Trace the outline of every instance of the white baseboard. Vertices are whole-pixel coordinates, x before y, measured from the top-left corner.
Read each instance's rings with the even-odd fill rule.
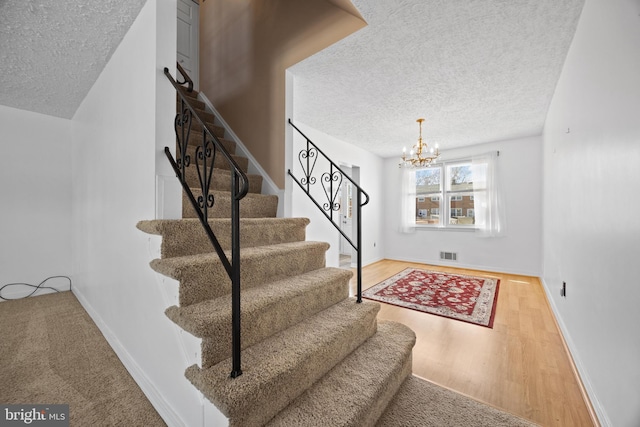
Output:
[[[598,398],[590,380],[589,376],[585,369],[578,352],[572,340],[568,330],[551,295],[550,288],[542,277],[540,280],[544,289],[546,298],[552,311],[554,318],[559,329],[570,360],[583,394],[586,400],[585,404],[589,410],[595,425],[606,427],[612,426],[611,422],[608,417]]]
[[[94,322],[118,357],[150,402],[168,426],[173,427],[187,427],[181,418],[164,398],[137,363],[131,356],[118,339],[90,304],[79,289],[74,288],[73,293]]]
[[[385,259],[424,264],[445,267],[468,269],[491,272],[495,272],[532,277],[539,277],[541,273],[537,272],[526,271],[514,269],[509,269],[487,266],[483,266],[463,263],[456,261],[433,260],[412,258],[408,257],[394,257]]]
[[[3,302],[13,300],[21,299],[29,296],[29,294],[35,289],[31,288],[25,288],[21,289],[17,289],[12,291],[8,290],[2,290],[2,297],[7,300],[0,298],[0,302]],[[56,291],[48,289],[39,289],[32,297],[48,294],[55,293]],[[69,291],[69,289],[60,289],[60,292]]]

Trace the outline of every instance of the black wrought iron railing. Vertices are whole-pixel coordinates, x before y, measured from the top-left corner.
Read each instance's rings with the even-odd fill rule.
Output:
[[[361,208],[369,202],[369,195],[347,174],[320,149],[289,119],[288,123],[306,140],[306,146],[298,153],[298,158],[304,177],[298,180],[289,168],[288,173],[356,252],[357,256],[357,286],[356,293],[358,303],[362,302],[362,223]],[[341,201],[337,200],[341,187],[346,181],[350,182],[356,191],[355,207],[356,211],[356,236],[355,241],[344,232],[336,220],[341,221],[340,215],[334,215],[341,210]],[[318,202],[312,193],[318,181],[323,191],[315,193],[326,196],[327,201]],[[324,169],[320,171],[316,170],[316,166],[320,166],[319,155],[324,158],[323,165],[328,166],[328,171]],[[367,199],[362,201],[363,196]],[[345,211],[349,208],[344,206]]]
[[[177,69],[183,77],[183,81],[177,83],[169,72],[168,68],[164,68],[164,73],[177,91],[180,107],[174,122],[177,145],[177,159],[174,158],[168,146],[164,150],[180,182],[207,235],[220,259],[232,283],[232,368],[231,377],[235,378],[242,374],[241,365],[241,340],[240,293],[240,200],[247,194],[249,186],[247,177],[207,123],[205,118],[194,106],[187,94],[193,91],[193,82],[178,63]],[[211,186],[215,160],[220,155],[229,165],[231,176],[230,188],[231,192],[231,261],[222,248],[208,222],[209,210],[215,205],[215,198],[211,191]],[[195,159],[192,161],[188,148],[192,130],[191,125],[194,119],[202,126],[202,140],[195,148]],[[187,181],[187,170],[190,166],[196,168],[201,195],[195,197]],[[181,85],[187,85],[186,89]]]

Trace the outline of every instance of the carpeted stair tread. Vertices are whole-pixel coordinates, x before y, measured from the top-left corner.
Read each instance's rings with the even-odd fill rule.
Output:
[[[214,166],[216,169],[231,170],[231,164],[223,154],[218,150],[216,150],[216,154],[213,160]],[[248,158],[229,153],[231,157],[242,171],[246,173],[248,168]],[[196,158],[195,151],[196,147],[191,145],[191,141],[187,148],[187,153],[190,158],[190,167],[196,167]],[[211,161],[211,158],[207,158],[207,165],[210,165]],[[180,157],[178,154],[178,160]]]
[[[165,258],[206,253],[211,253],[213,247],[198,218],[187,218],[174,220],[157,220],[141,221],[137,224],[137,228],[149,234],[161,235],[163,238],[161,244],[161,258]],[[240,218],[240,240],[242,248],[278,244],[305,240],[306,228],[310,220],[306,218]],[[210,218],[208,222],[223,249],[228,251],[231,247],[231,220],[223,218]]]
[[[354,299],[347,299],[326,309],[302,322],[244,350],[242,354],[243,374],[235,379],[229,377],[232,362],[228,359],[208,369],[201,369],[195,365],[188,368],[185,374],[190,381],[230,419],[230,426],[261,426],[284,408],[293,400],[334,367],[376,331],[376,316],[380,305],[369,301],[357,304]]]
[[[185,87],[181,87],[179,90],[185,95],[191,98],[198,99],[198,95],[200,93],[196,90],[192,90],[191,92],[187,91],[187,88]],[[177,99],[179,99],[179,97],[180,96],[176,95]]]
[[[240,216],[243,218],[273,218],[277,216],[278,196],[274,195],[267,195],[252,193],[248,193],[240,202]],[[208,214],[209,218],[229,218],[231,213],[231,204],[232,200],[229,192],[213,190],[208,193],[214,195],[214,206],[208,210]],[[182,214],[183,218],[197,218],[197,215],[184,191],[183,198]],[[202,193],[199,188],[190,188],[196,200]]]
[[[324,268],[249,289],[244,291],[241,296],[242,338],[242,347],[246,348],[319,312],[347,298],[349,293],[349,281],[352,276],[352,271],[334,268]],[[165,312],[168,317],[182,328],[197,337],[203,337],[202,348],[202,367],[209,367],[231,356],[229,342],[231,335],[231,302],[229,294],[218,298],[183,307],[169,307]]]
[[[196,98],[197,97],[188,96],[188,100],[194,108],[200,110],[204,110],[205,108],[205,103],[202,101]],[[179,111],[181,107],[181,99],[177,99],[176,106],[177,110],[175,111]]]
[[[488,427],[534,427],[536,424],[507,413],[415,376],[409,376],[403,383],[395,397],[376,424],[377,427],[454,427],[465,426]]]
[[[317,242],[303,241],[272,245],[245,248],[241,248],[241,285],[243,290],[256,286],[325,267],[325,254],[330,245],[325,242]],[[217,254],[213,253],[192,255],[172,258],[156,259],[150,262],[150,266],[157,272],[180,281],[179,294],[179,301],[181,307],[231,293],[231,282]]]
[[[203,118],[206,123],[216,123],[216,118],[214,114],[206,111],[204,108],[196,108],[196,110],[201,117]],[[225,129],[223,128],[221,127],[221,129]],[[193,120],[196,121],[196,119]],[[222,136],[225,134],[221,135]]]
[[[283,426],[309,427],[314,426],[372,426],[383,412],[403,382],[411,373],[411,354],[415,341],[415,335],[411,329],[399,323],[379,320],[377,332],[286,408],[275,416],[266,426]]]
[[[191,156],[191,161],[195,163],[195,155],[196,147],[202,146],[202,131],[194,131],[193,128],[194,124],[191,124],[192,129],[189,135],[189,144],[187,145],[188,155]],[[230,154],[235,156],[236,148],[236,143],[220,135],[220,129],[224,130],[223,128],[213,127],[214,134],[227,152]],[[233,158],[235,159],[239,158],[239,156]],[[207,138],[211,141],[211,137]]]
[[[225,136],[225,131],[224,127],[217,125],[212,122],[207,122],[208,127],[209,127],[213,134],[219,138],[223,139]],[[202,132],[203,127],[197,119],[193,119],[191,126],[192,132]],[[232,143],[234,141],[229,141]]]
[[[231,172],[230,170],[214,168],[212,178],[210,189],[218,191],[231,191]],[[246,174],[249,181],[249,193],[260,194],[262,189],[262,183],[263,179],[261,175],[253,174]],[[187,183],[190,187],[199,188],[200,184],[197,169],[193,165],[184,169]]]

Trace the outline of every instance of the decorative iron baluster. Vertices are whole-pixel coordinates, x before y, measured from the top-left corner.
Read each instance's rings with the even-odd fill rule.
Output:
[[[179,154],[179,158],[177,159],[177,163],[181,170],[183,176],[185,176],[185,168],[190,165],[190,157],[187,153],[188,142],[190,137],[192,118],[192,112],[187,108],[185,108],[185,104],[183,100],[181,100],[181,107],[180,112],[177,113],[174,123],[174,127]]]
[[[208,218],[208,209],[212,208],[215,202],[214,195],[209,193],[216,154],[216,147],[207,137],[206,131],[203,131],[203,141],[202,145],[197,147],[195,152],[196,160],[196,166],[201,190],[201,194],[197,200],[200,207],[203,211],[205,218]]]
[[[321,175],[321,180],[323,183],[323,189],[327,198],[328,202],[323,204],[323,208],[330,213],[331,220],[333,218],[333,211],[339,211],[341,207],[341,202],[335,202],[343,181],[343,173],[339,170],[333,171],[333,164],[330,164],[330,172],[326,172]],[[334,192],[333,185],[335,181],[337,184]],[[328,189],[326,183],[328,183]]]
[[[307,139],[307,149],[300,152],[298,156],[303,172],[305,176],[301,180],[302,184],[307,186],[307,191],[309,191],[309,186],[316,183],[316,178],[312,176],[318,156],[317,155],[317,150],[314,148],[309,146],[310,142]],[[310,159],[313,159],[313,163],[310,163]],[[305,169],[305,163],[307,164]],[[306,160],[304,163],[303,160]]]

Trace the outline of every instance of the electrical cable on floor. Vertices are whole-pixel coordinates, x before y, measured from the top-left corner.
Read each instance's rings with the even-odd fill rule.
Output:
[[[0,299],[7,301],[21,299],[30,297],[35,294],[38,290],[43,289],[49,289],[58,292],[62,292],[55,288],[47,286],[43,286],[46,282],[52,279],[59,278],[66,278],[69,282],[69,291],[71,290],[72,284],[70,277],[66,276],[51,276],[41,281],[37,286],[32,284],[24,283],[10,283],[0,287]],[[2,291],[6,288],[12,286],[25,286],[35,288],[31,293],[25,296],[20,297],[16,298],[7,298],[2,296]]]

